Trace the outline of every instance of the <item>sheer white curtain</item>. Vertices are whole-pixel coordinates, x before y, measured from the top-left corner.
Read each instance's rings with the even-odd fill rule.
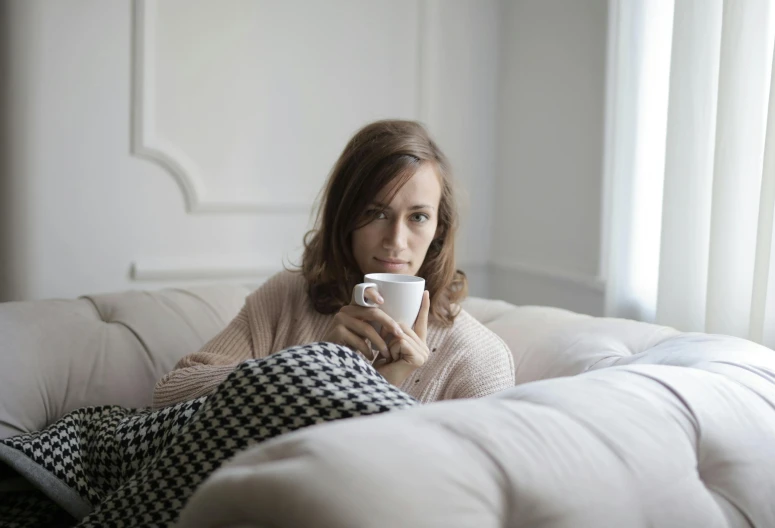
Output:
[[[607,134],[603,271],[607,281],[606,314],[657,322],[683,330],[736,335],[775,347],[775,245],[773,241],[773,211],[775,207],[775,84],[773,80],[773,46],[775,42],[775,0],[611,0]]]

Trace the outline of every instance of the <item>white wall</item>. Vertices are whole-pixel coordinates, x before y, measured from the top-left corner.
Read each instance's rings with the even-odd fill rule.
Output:
[[[148,0],[105,2],[101,0],[13,0],[4,2],[7,56],[3,63],[5,77],[12,80],[3,96],[6,131],[11,131],[2,154],[3,225],[14,227],[4,230],[1,299],[35,299],[132,288],[148,288],[215,280],[257,282],[281,268],[284,257],[299,255],[302,235],[310,225],[309,208],[348,137],[365,122],[389,116],[424,120],[452,159],[462,186],[470,190],[464,228],[460,242],[460,265],[471,272],[473,293],[485,294],[489,239],[479,234],[489,229],[493,180],[497,2],[386,0],[273,1],[235,0]]]
[[[503,0],[501,18],[500,76],[498,106],[498,151],[491,284],[493,293],[516,304],[547,304],[594,314],[602,314],[604,301],[604,283],[599,277],[600,257],[600,211],[601,207],[607,18],[607,0]]]
[[[227,280],[256,283],[282,267],[283,259],[299,255],[301,237],[310,224],[309,208],[345,141],[360,125],[383,116],[423,120],[450,157],[464,196],[458,263],[470,276],[472,294],[499,297],[521,304],[553,304],[592,313],[602,310],[602,288],[598,273],[606,21],[606,0],[330,0],[326,2],[235,0],[67,0],[7,0],[2,3],[0,74],[6,80],[0,93],[0,300],[70,297],[85,293]]]

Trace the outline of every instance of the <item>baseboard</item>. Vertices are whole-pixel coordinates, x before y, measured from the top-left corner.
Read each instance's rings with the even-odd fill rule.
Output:
[[[519,261],[497,259],[490,262],[492,268],[509,272],[529,275],[544,278],[555,281],[571,283],[579,287],[586,288],[592,291],[601,292],[605,292],[606,285],[604,279],[598,276],[591,276],[578,273],[565,271],[560,269],[532,264]]]

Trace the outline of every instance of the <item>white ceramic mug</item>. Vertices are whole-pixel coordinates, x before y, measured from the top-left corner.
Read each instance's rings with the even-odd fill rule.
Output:
[[[425,280],[420,277],[409,275],[385,273],[373,273],[364,276],[364,282],[356,285],[353,293],[355,304],[366,307],[378,307],[398,323],[402,323],[412,328],[419,313],[425,288]],[[385,301],[381,305],[374,303],[363,296],[368,288],[375,288]]]

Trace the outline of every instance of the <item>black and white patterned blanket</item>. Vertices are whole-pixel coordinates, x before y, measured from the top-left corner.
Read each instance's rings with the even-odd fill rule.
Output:
[[[284,350],[261,360],[249,360],[239,365],[212,395],[160,409],[128,409],[116,406],[87,407],[72,412],[42,431],[0,440],[0,491],[0,523],[0,528],[74,526],[92,527],[173,526],[187,500],[202,481],[228,459],[249,446],[295,429],[328,421],[389,411],[417,405],[415,400],[386,381],[361,356],[347,348],[328,343],[317,343]],[[18,489],[6,484],[21,481],[23,485]]]

